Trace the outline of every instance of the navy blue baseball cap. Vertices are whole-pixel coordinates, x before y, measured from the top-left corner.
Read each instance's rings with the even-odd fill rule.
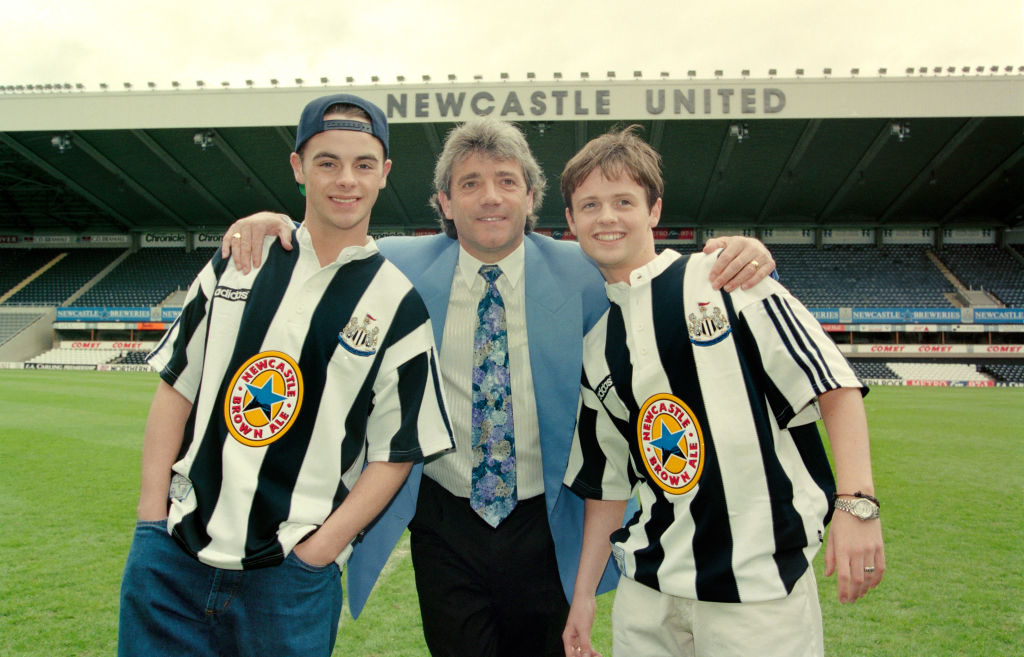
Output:
[[[382,110],[374,104],[362,98],[348,94],[336,94],[318,98],[307,104],[302,113],[297,129],[295,148],[296,153],[305,142],[317,134],[329,130],[350,130],[368,133],[382,142],[385,160],[389,155],[389,134],[388,123]],[[370,116],[371,122],[367,123],[358,120],[344,119],[323,119],[328,108],[337,104],[347,104],[355,106],[363,110]]]

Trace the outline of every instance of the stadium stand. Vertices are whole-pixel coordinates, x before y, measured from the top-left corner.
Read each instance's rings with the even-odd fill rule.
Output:
[[[874,361],[855,360],[851,360],[850,363],[855,373],[861,380],[868,379],[874,379],[897,380],[900,378],[886,363]]]
[[[956,362],[944,363],[888,362],[888,366],[901,380],[930,380],[953,381],[990,381],[993,377],[978,371],[976,365]]]
[[[980,365],[979,370],[991,376],[998,381],[1008,383],[1024,384],[1024,364],[1006,363],[993,363]]]
[[[123,253],[123,249],[100,249],[42,249],[49,257],[44,256],[44,263],[52,260],[61,254],[67,253],[62,259],[8,299],[4,305],[60,305]],[[38,270],[40,264],[18,280],[19,283],[28,275]],[[29,258],[33,264],[37,262],[34,258]]]
[[[64,250],[46,249],[32,249],[16,248],[3,250],[3,267],[0,271],[0,294],[6,293],[61,254]]]
[[[926,256],[927,248],[923,246],[886,245],[881,246],[826,245],[820,249],[807,245],[769,244],[778,264],[782,283],[807,306],[888,307],[951,307],[945,295],[954,291],[953,286]]]
[[[111,362],[122,354],[122,350],[112,349],[82,349],[59,347],[45,352],[27,361],[31,363],[81,365],[97,365]]]
[[[945,245],[938,255],[962,283],[973,289],[983,289],[993,294],[1007,306],[1024,307],[1024,267],[1006,251],[996,245]]]
[[[142,365],[146,364],[146,360],[147,352],[143,351],[127,351],[113,361],[112,364],[119,364]]]
[[[131,254],[121,262],[99,282],[74,301],[73,306],[82,307],[125,306],[158,306],[168,295],[177,290],[187,289],[204,264],[211,258],[216,249],[210,248],[199,249],[189,252],[182,248],[155,248],[139,250]]]
[[[2,313],[0,316],[0,343],[1,345],[17,335],[43,315],[39,313]]]

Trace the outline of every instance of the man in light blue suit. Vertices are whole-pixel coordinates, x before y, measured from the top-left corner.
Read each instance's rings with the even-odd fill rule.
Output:
[[[358,614],[390,552],[408,525],[425,637],[432,656],[562,655],[561,638],[578,564],[582,535],[583,501],[562,484],[577,412],[583,336],[608,307],[601,275],[574,242],[561,242],[532,233],[546,180],[520,131],[509,123],[486,119],[461,125],[449,134],[434,173],[435,202],[445,232],[436,236],[387,238],[378,243],[381,252],[409,278],[428,307],[441,356],[439,361],[458,449],[417,468],[389,507],[354,548],[347,579],[350,610]],[[498,265],[501,269],[495,284],[507,314],[508,365],[514,420],[515,503],[511,513],[494,524],[470,503],[474,460],[472,373],[475,359],[473,337],[478,303],[488,284],[477,272],[481,266]],[[728,245],[716,241],[710,247],[728,246],[715,274],[730,287],[757,282],[773,268],[771,257],[758,241],[735,237]],[[267,231],[288,237],[291,224],[281,224],[275,214],[236,223],[227,233],[239,232],[235,260],[248,267],[249,249]],[[612,589],[619,575],[610,561],[597,593]]]

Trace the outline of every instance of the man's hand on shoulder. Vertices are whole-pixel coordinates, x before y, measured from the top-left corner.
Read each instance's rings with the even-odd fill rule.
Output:
[[[775,270],[776,264],[771,254],[762,242],[754,238],[739,236],[714,237],[706,241],[703,250],[704,254],[710,254],[719,249],[723,249],[710,272],[710,279],[714,289],[724,288],[726,292],[731,292],[738,288],[749,289],[768,276]]]
[[[245,274],[253,269],[261,266],[263,238],[268,235],[277,236],[285,250],[292,250],[291,239],[293,224],[289,216],[274,212],[263,211],[235,221],[228,229],[222,238],[221,247],[221,254],[224,259],[232,257],[237,268]]]

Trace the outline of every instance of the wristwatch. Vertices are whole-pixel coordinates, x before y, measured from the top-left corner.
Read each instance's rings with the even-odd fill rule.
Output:
[[[874,519],[879,517],[880,504],[877,499],[869,495],[864,494],[859,491],[851,495],[856,499],[850,500],[841,498],[838,493],[834,498],[833,503],[835,509],[845,511],[862,520]]]

